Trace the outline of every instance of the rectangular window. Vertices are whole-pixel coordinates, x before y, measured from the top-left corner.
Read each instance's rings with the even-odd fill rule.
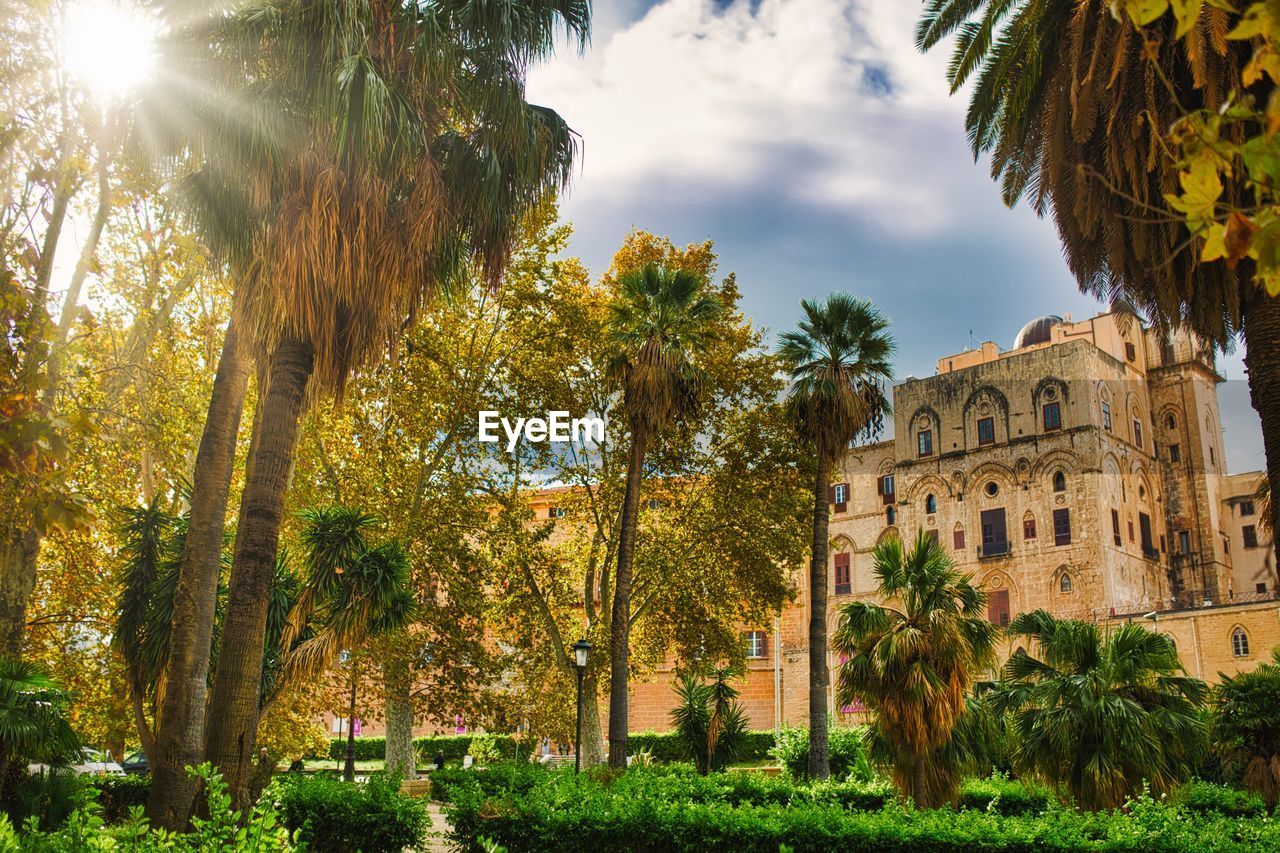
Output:
[[[1239,506],[1240,508],[1239,512],[1241,516],[1253,516],[1255,513],[1255,506],[1253,500],[1246,500],[1240,502]]]
[[[939,544],[939,533],[937,529],[932,529],[927,531],[926,535],[929,540],[935,545]]]
[[[843,512],[847,511],[849,498],[849,483],[838,483],[831,486],[830,501],[834,506],[836,512]]]
[[[1102,401],[1101,406],[1102,417],[1104,429],[1108,431],[1112,431],[1112,417],[1110,404],[1106,401]]]
[[[1263,594],[1267,593],[1267,584],[1263,582],[1264,583],[1256,583],[1255,588],[1256,593]]]
[[[1179,553],[1184,554],[1191,554],[1191,543],[1189,531],[1185,530],[1180,530],[1178,533]]]
[[[1055,546],[1069,545],[1071,542],[1071,534],[1070,513],[1068,508],[1061,508],[1053,510],[1053,515]]]
[[[851,590],[851,555],[847,553],[836,553],[834,557],[834,588],[835,594],[849,594]]]
[[[548,508],[548,518],[556,519],[565,517],[565,512],[564,508],[556,506],[552,506]]]
[[[1007,589],[988,591],[988,620],[993,624],[1004,627],[1009,625],[1010,617],[1009,593]]]
[[[1114,544],[1119,547],[1123,545],[1120,523],[1119,514],[1116,509],[1111,509],[1111,519],[1112,523]]]
[[[1144,556],[1150,559],[1154,559],[1158,558],[1158,553],[1155,548],[1151,519],[1148,514],[1139,512],[1139,526],[1141,538],[1141,544]]]
[[[1245,525],[1242,529],[1242,540],[1245,548],[1258,548],[1258,541],[1257,530],[1255,525]]]
[[[980,418],[977,422],[978,442],[980,446],[993,444],[995,441],[994,418]]]
[[[923,457],[931,456],[933,453],[932,430],[923,430],[917,433],[918,452],[918,456]]]
[[[1009,552],[1005,512],[1004,508],[998,508],[980,512],[980,519],[982,531],[982,556],[992,556],[1005,554]]]
[[[1044,431],[1050,431],[1061,429],[1061,421],[1060,404],[1057,402],[1052,402],[1045,405],[1043,409],[1043,415]]]
[[[1180,446],[1177,444],[1171,444],[1169,447],[1169,461],[1173,463],[1179,463],[1181,459],[1180,450]]]
[[[763,631],[756,630],[748,632],[746,636],[747,646],[747,650],[746,654],[747,658],[756,659],[765,658],[767,650],[767,634]]]
[[[877,479],[877,492],[881,497],[883,505],[889,505],[895,502],[895,487],[893,475],[887,475]]]
[[[1127,523],[1129,543],[1134,543],[1136,540],[1135,532],[1135,528],[1131,519]]]
[[[1125,351],[1126,359],[1130,362],[1136,361],[1136,347],[1134,343],[1130,342],[1125,342]]]
[[[956,529],[953,533],[953,544],[954,550],[960,551],[964,550],[966,546],[965,539],[965,531],[962,529]]]
[[[1024,539],[1028,540],[1037,539],[1037,532],[1036,521],[1034,517],[1024,518]]]
[[[1143,448],[1143,437],[1142,424],[1139,419],[1135,418],[1133,421],[1133,438],[1135,446],[1139,448]]]

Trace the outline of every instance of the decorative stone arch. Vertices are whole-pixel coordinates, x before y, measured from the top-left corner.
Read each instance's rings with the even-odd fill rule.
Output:
[[[893,475],[896,469],[896,463],[894,457],[888,456],[883,459],[877,464],[876,471],[878,476]]]
[[[1050,479],[1054,470],[1062,470],[1069,476],[1078,473],[1083,467],[1078,455],[1070,450],[1056,449],[1040,455],[1036,460],[1032,468],[1032,478],[1037,481]]]
[[[877,540],[877,545],[883,544],[893,539],[897,539],[901,540],[901,535],[896,525],[886,527],[881,533]]]
[[[1027,530],[1027,523],[1028,521],[1035,525],[1036,536],[1035,538],[1039,539],[1039,532],[1036,515],[1029,507],[1023,514],[1021,521],[1023,526],[1019,532],[1020,537],[1025,541],[1028,537],[1026,536]]]
[[[1045,433],[1043,410],[1045,405],[1051,403],[1058,403],[1060,422],[1059,430],[1068,428],[1067,407],[1069,400],[1069,387],[1065,381],[1057,377],[1051,376],[1041,379],[1037,384],[1032,393],[1032,409],[1036,419],[1035,432],[1040,435]]]
[[[852,538],[843,532],[832,537],[831,536],[829,550],[832,553],[845,550],[852,554],[857,552],[856,546]]]
[[[1116,415],[1115,404],[1115,395],[1106,380],[1098,380],[1095,387],[1097,402],[1096,410],[1097,423],[1105,429],[1106,427],[1103,411],[1104,405],[1110,409],[1112,420],[1112,428],[1114,432],[1114,419]]]
[[[1181,437],[1183,433],[1183,426],[1185,422],[1185,415],[1181,408],[1173,403],[1167,403],[1157,412],[1157,429],[1166,435],[1172,434]]]
[[[1138,438],[1133,429],[1134,422],[1138,422],[1142,429],[1142,440],[1140,446],[1144,449],[1150,446],[1149,442],[1154,439],[1149,434],[1147,413],[1141,401],[1134,392],[1130,391],[1126,396],[1126,409],[1127,421],[1125,428],[1132,443],[1139,446]]]
[[[917,455],[916,435],[923,430],[933,430],[933,454],[936,458],[943,450],[941,443],[942,438],[941,419],[935,409],[928,405],[922,405],[915,410],[907,422],[909,431],[910,446],[912,455]]]
[[[993,569],[982,576],[977,586],[984,590],[994,590],[1005,589],[1009,591],[1011,611],[1018,612],[1014,605],[1018,594],[1018,587],[1008,573],[999,569]]]
[[[1051,596],[1065,596],[1075,594],[1078,588],[1078,576],[1068,564],[1062,564],[1055,569],[1049,580],[1049,591]]]
[[[1002,463],[991,461],[978,466],[971,474],[969,478],[970,482],[974,484],[977,494],[983,499],[987,499],[986,484],[991,481],[995,480],[1002,490],[1015,487],[1017,483],[1016,475],[1012,469]]]
[[[949,479],[950,485],[950,494],[957,496],[962,495],[966,489],[967,479],[964,472],[958,469],[953,471]]]
[[[1008,443],[1010,436],[1010,407],[1006,396],[996,386],[984,385],[972,392],[964,406],[964,426],[965,448],[971,450],[980,446],[977,430],[978,419],[989,417],[993,419],[994,433],[994,444],[999,445]]]
[[[933,474],[927,474],[914,481],[907,491],[906,496],[911,503],[922,501],[925,495],[931,493],[939,497],[952,495],[951,485],[941,477]]]

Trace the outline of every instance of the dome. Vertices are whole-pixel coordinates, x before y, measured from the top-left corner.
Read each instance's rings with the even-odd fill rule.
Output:
[[[1056,326],[1061,325],[1065,322],[1062,316],[1055,315],[1046,315],[1032,320],[1023,326],[1016,339],[1013,349],[1020,349],[1024,347],[1050,342],[1051,338],[1051,330]]]

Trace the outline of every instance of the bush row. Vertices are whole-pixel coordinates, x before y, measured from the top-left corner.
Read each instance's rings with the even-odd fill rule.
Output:
[[[688,748],[676,733],[641,732],[629,734],[629,751],[633,755],[646,750],[659,762],[670,762],[684,760]],[[474,735],[444,735],[419,737],[414,740],[415,750],[421,762],[428,763],[440,752],[448,762],[460,762],[468,752]],[[749,732],[737,760],[745,762],[768,760],[775,743],[773,730]],[[384,737],[355,737],[354,742],[355,760],[385,760],[386,745]],[[516,754],[516,743],[510,735],[485,735],[493,740],[502,758],[513,759]],[[335,738],[330,741],[328,759],[340,760],[346,756],[346,738]],[[521,747],[521,755],[528,755],[529,748],[527,744]]]
[[[725,774],[703,778],[684,773],[634,768],[624,775],[514,771],[504,779],[485,779],[492,771],[472,775],[473,782],[452,784],[449,814],[456,842],[470,850],[478,849],[478,838],[488,838],[513,850],[627,849],[633,851],[732,849],[736,851],[824,850],[843,848],[876,851],[1051,850],[1147,851],[1280,849],[1280,822],[1231,816],[1215,810],[1196,811],[1176,799],[1165,804],[1142,798],[1124,812],[1084,814],[1058,806],[1046,791],[997,779],[965,786],[960,808],[919,811],[902,806],[886,786],[847,782],[798,786],[784,780]],[[1204,788],[1197,794],[1204,802],[1216,796]]]
[[[282,821],[306,849],[323,853],[347,853],[354,850],[370,853],[393,853],[420,845],[430,823],[425,801],[400,794],[398,785],[376,777],[363,784],[346,783],[333,776],[317,774],[282,777],[278,791],[279,808]]]

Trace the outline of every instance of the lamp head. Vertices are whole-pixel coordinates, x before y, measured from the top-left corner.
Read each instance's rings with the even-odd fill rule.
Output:
[[[593,645],[584,639],[581,639],[572,646],[575,654],[575,664],[578,669],[585,669],[588,662],[588,657]]]

